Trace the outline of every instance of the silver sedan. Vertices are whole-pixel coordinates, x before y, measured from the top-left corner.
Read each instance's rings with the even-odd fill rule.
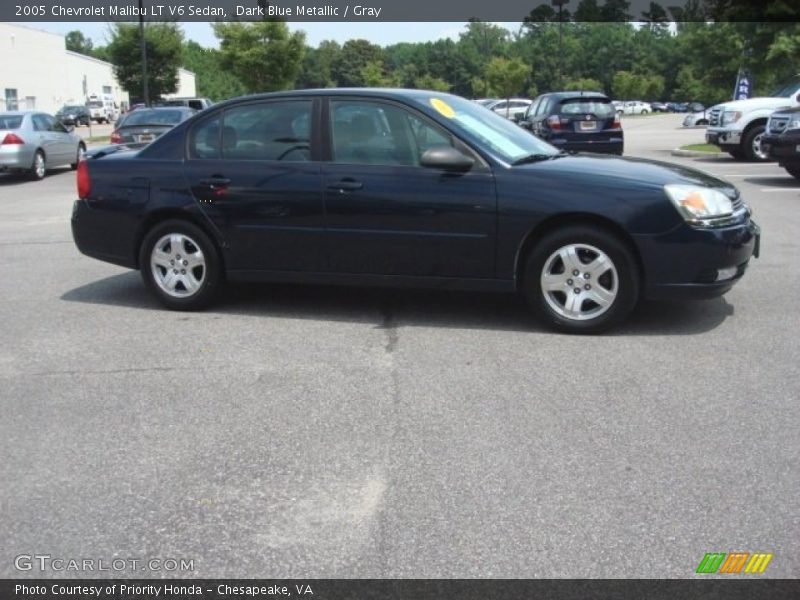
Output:
[[[69,165],[74,169],[86,149],[85,143],[80,136],[74,133],[49,114],[36,111],[12,111],[0,113],[0,171],[26,172],[34,179],[38,180],[44,178],[49,168]]]

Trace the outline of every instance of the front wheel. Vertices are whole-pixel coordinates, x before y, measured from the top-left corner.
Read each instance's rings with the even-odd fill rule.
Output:
[[[752,128],[743,138],[742,145],[743,153],[748,160],[761,162],[769,160],[769,155],[764,150],[761,143],[765,130],[765,126],[761,125]]]
[[[163,305],[172,310],[195,310],[205,307],[213,300],[221,281],[221,262],[216,247],[204,231],[189,222],[177,220],[169,220],[157,225],[146,235],[140,250],[139,264],[144,282]]]
[[[70,166],[72,170],[76,170],[80,161],[84,158],[86,152],[86,148],[84,144],[80,143],[77,151],[75,164],[73,162]]]
[[[551,327],[569,333],[593,333],[605,330],[623,321],[636,305],[639,291],[639,275],[636,262],[627,246],[615,236],[603,230],[587,226],[572,226],[555,231],[545,236],[529,255],[523,275],[522,289],[528,303]]]

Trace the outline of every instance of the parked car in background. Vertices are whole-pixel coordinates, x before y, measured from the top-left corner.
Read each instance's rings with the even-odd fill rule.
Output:
[[[720,149],[727,152],[736,159],[744,159],[756,161],[765,161],[771,158],[761,147],[761,140],[765,131],[769,117],[776,110],[800,105],[800,80],[795,80],[775,91],[769,97],[760,97],[728,102],[716,106],[709,113],[709,126],[706,133],[706,143],[718,145]]]
[[[772,159],[777,161],[779,165],[795,178],[800,179],[800,107],[784,109],[773,112],[769,118],[766,129],[761,141],[762,150]]]
[[[701,103],[695,102],[689,104],[689,111],[682,123],[684,127],[706,126],[709,124],[708,115],[709,110],[707,110]]]
[[[40,180],[46,176],[47,170],[53,167],[70,165],[74,170],[87,148],[80,136],[70,131],[52,115],[36,111],[10,111],[0,113],[0,171],[25,172],[33,179]]]
[[[499,101],[499,99],[495,98],[483,98],[479,99],[474,99],[473,101],[482,106],[486,107]]]
[[[54,115],[57,120],[66,126],[87,126],[90,124],[91,118],[86,107],[78,105],[65,105]]]
[[[497,114],[511,120],[517,121],[523,117],[532,102],[530,99],[518,98],[512,98],[499,100],[485,106]]]
[[[180,106],[164,107],[141,108],[127,114],[119,121],[111,134],[110,140],[112,144],[135,143],[149,143],[176,125],[194,115],[197,111],[191,108]]]
[[[650,102],[653,112],[669,112],[668,103],[658,101]]]
[[[157,102],[152,106],[183,106],[194,109],[196,111],[201,111],[213,105],[213,103],[209,98],[191,97],[187,97],[185,98],[176,98],[164,99]]]
[[[650,104],[645,102],[640,101],[625,101],[623,109],[623,114],[628,115],[645,115],[652,112],[652,108]]]
[[[536,98],[519,124],[529,130],[538,137],[565,151],[582,151],[617,154],[622,155],[624,148],[624,137],[619,114],[617,113],[611,100],[601,92],[578,92],[573,91],[544,94]]]
[[[89,256],[141,271],[146,286],[163,305],[174,310],[194,310],[209,304],[225,281],[248,280],[462,288],[520,293],[548,325],[572,333],[596,332],[623,322],[642,297],[712,297],[726,293],[742,278],[752,256],[758,254],[759,231],[738,191],[729,183],[680,164],[597,155],[569,155],[464,98],[425,90],[327,89],[252,95],[223,102],[178,125],[141,150],[119,145],[80,162],[77,175],[78,197],[72,211],[72,233],[78,249]]]

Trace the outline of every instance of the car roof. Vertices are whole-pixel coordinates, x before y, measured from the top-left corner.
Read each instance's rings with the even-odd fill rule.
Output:
[[[230,99],[214,105],[214,109],[220,108],[230,104],[234,104],[244,101],[249,101],[265,99],[283,98],[310,97],[323,95],[327,96],[354,97],[371,97],[394,100],[411,100],[426,99],[434,97],[443,98],[454,97],[453,94],[428,90],[393,88],[316,88],[312,89],[259,93]]]
[[[579,90],[575,91],[568,91],[554,92],[545,94],[557,98],[579,98],[583,97],[596,98],[601,98],[608,99],[608,96],[601,92],[593,91],[588,91]]]
[[[23,116],[33,114],[46,114],[41,111],[33,110],[27,110],[21,111],[6,111],[0,112],[0,115],[9,116]]]

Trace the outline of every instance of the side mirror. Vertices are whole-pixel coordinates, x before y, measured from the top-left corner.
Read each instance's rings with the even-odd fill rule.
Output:
[[[474,159],[465,155],[458,150],[450,146],[436,146],[425,151],[420,158],[420,165],[427,168],[445,170],[443,171],[463,172],[467,171],[473,167],[474,163]]]

